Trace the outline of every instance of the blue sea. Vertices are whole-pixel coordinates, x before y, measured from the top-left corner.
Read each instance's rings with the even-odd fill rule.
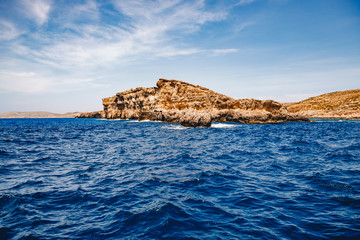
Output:
[[[331,120],[270,124],[213,123],[210,128],[186,128],[179,125],[159,122],[142,122],[127,120],[114,121],[97,119],[0,119],[0,239],[355,239],[360,239],[360,121]]]

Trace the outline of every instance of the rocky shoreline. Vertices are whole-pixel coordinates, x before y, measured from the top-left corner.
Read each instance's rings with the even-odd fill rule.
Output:
[[[113,96],[102,99],[103,103],[104,109],[100,111],[79,114],[76,118],[94,118],[117,119],[131,119],[161,121],[175,123],[179,123],[184,126],[195,127],[200,126],[209,127],[212,121],[221,122],[225,121],[247,123],[271,123],[295,121],[308,121],[308,118],[295,113],[290,113],[284,105],[278,102],[271,100],[241,99],[234,99],[225,95],[217,93],[203,87],[176,80],[159,79],[155,87],[146,88],[140,87],[120,92]]]

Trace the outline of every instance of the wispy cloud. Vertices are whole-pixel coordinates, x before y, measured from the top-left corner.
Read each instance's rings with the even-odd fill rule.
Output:
[[[23,32],[18,29],[17,28],[12,22],[2,19],[0,19],[0,40],[11,40],[16,38],[22,34]]]
[[[247,22],[242,22],[242,23],[235,26],[233,30],[234,32],[238,33],[248,27],[255,24],[255,22],[253,21],[245,21]]]
[[[20,80],[20,76],[16,75],[14,69],[4,69],[0,81],[3,81],[2,88],[14,91],[17,87],[10,88],[10,82],[14,81],[13,86],[25,85],[36,81],[40,82],[28,88],[19,87],[19,91],[38,92],[51,86],[56,80],[57,71],[68,72],[85,72],[91,74],[89,69],[112,68],[139,61],[144,61],[156,58],[164,58],[196,54],[208,54],[212,56],[234,53],[237,49],[203,49],[185,44],[187,35],[200,30],[204,24],[223,20],[227,17],[227,10],[220,8],[208,8],[203,0],[190,1],[178,0],[159,0],[155,1],[139,0],[126,1],[116,0],[111,1],[114,7],[111,13],[112,17],[121,21],[105,22],[102,17],[108,17],[102,7],[102,3],[92,0],[88,0],[80,4],[62,5],[50,0],[20,0],[28,18],[32,19],[39,27],[48,22],[53,25],[50,31],[46,27],[38,29],[34,32],[29,32],[22,41],[13,42],[11,48],[14,55],[38,64],[42,66],[46,66],[54,72],[45,76],[29,67],[23,66],[22,72],[32,72],[33,75],[22,76],[24,80]],[[6,30],[6,34],[2,35],[2,39],[14,39],[22,33],[10,22],[0,20],[0,26]],[[42,81],[46,77],[54,80]]]
[[[57,12],[55,12],[53,22],[58,24],[60,29],[71,29],[77,32],[82,32],[82,27],[87,25],[96,24],[99,22],[101,15],[98,3],[94,0],[86,0],[85,2],[79,3],[74,3],[70,5],[63,5],[57,6]]]
[[[223,55],[231,53],[235,53],[239,51],[240,50],[236,49],[232,48],[233,49],[217,49],[211,50],[211,53],[214,55]]]
[[[225,17],[226,13],[221,11],[213,12],[205,10],[204,1],[197,1],[191,2],[176,0],[178,1],[149,1],[135,0],[133,1],[114,1],[114,5],[120,14],[130,17],[132,19],[125,24],[119,25],[99,24],[95,23],[87,24],[73,24],[74,18],[63,19],[63,26],[66,26],[77,32],[74,34],[63,34],[58,39],[58,32],[52,36],[46,36],[45,38],[41,35],[43,45],[36,49],[22,45],[17,48],[18,54],[29,56],[33,59],[43,64],[49,64],[55,67],[66,68],[90,67],[105,65],[115,61],[121,63],[136,57],[138,57],[142,59],[148,55],[154,57],[161,57],[192,54],[203,52],[203,50],[186,47],[179,48],[171,41],[180,36],[180,33],[197,31],[203,23],[214,21],[219,21]],[[73,6],[80,14],[91,15],[100,11],[94,1],[89,1],[84,5]]]
[[[165,32],[172,29],[195,31],[203,24],[210,21],[218,21],[224,19],[226,16],[226,12],[222,11],[209,11],[205,10],[205,0],[192,1],[170,0],[162,0],[152,1],[142,0],[124,1],[118,0],[113,2],[118,10],[122,13],[132,18],[134,22],[135,27],[141,29],[152,27],[161,32]]]
[[[249,4],[255,1],[256,0],[240,0],[235,4],[238,5],[244,5]]]
[[[48,20],[49,13],[51,9],[52,1],[50,0],[30,0],[32,1],[27,0],[23,0],[21,1],[23,9],[22,10],[28,17],[32,19],[40,26],[47,22]]]

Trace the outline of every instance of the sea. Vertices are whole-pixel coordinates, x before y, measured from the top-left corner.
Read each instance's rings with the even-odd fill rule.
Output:
[[[315,120],[311,122],[297,122],[269,124],[213,123],[210,128],[187,128],[177,124],[144,121],[87,119],[0,119],[0,239],[354,239],[360,239],[360,121],[334,120]]]

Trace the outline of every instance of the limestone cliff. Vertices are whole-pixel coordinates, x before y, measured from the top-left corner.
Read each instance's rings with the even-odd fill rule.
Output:
[[[341,91],[329,93],[307,99],[303,101],[291,104],[287,107],[290,112],[299,114],[305,117],[314,118],[330,118],[353,119],[360,119],[360,89],[354,89],[356,90]]]
[[[211,121],[228,121],[248,123],[261,123],[272,122],[295,121],[306,121],[307,119],[299,117],[293,114],[289,114],[285,107],[280,103],[270,100],[263,101],[252,99],[234,99],[224,95],[215,92],[200,86],[193,85],[185,82],[175,80],[159,79],[156,87],[145,88],[141,87],[120,92],[114,96],[103,99],[104,110],[100,112],[89,113],[88,116],[83,115],[77,117],[85,117],[100,116],[109,119],[125,119],[154,120],[170,122],[177,122],[187,126],[210,126]]]

